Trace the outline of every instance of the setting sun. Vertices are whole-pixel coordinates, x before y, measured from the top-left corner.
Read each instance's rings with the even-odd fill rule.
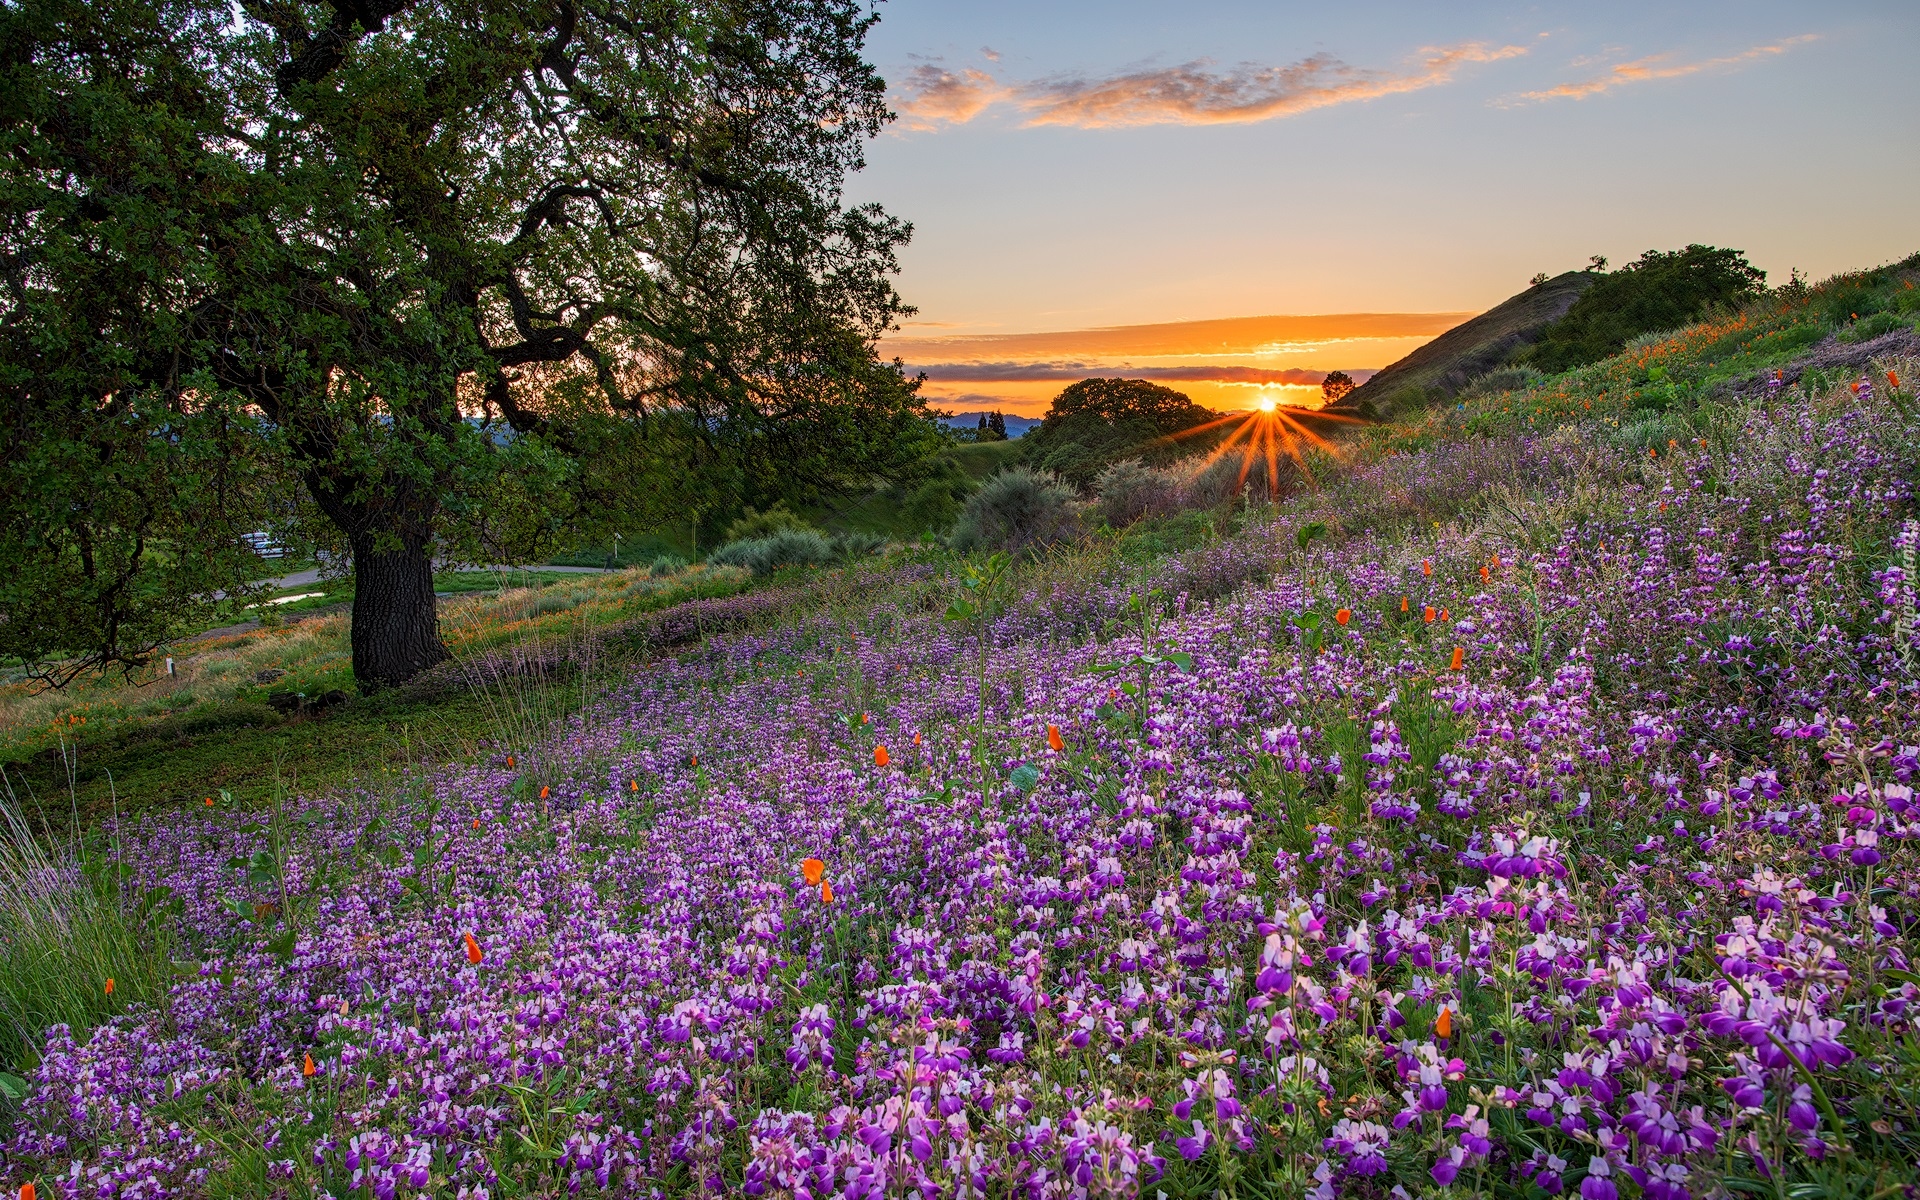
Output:
[[[1278,402],[1272,395],[1263,395],[1260,399],[1257,406],[1260,411],[1266,413],[1272,413],[1278,408]]]

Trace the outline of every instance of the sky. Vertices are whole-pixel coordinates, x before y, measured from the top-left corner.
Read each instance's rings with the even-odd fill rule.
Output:
[[[1530,277],[1697,243],[1740,248],[1777,283],[1796,267],[1813,279],[1920,251],[1920,2],[1464,3],[1097,3],[1092,0],[890,0],[867,45],[900,118],[869,147],[867,168],[849,180],[848,200],[877,202],[915,225],[898,286],[918,312],[881,349],[930,375],[925,393],[937,407],[1039,414],[1065,384],[1093,374],[1151,378],[1218,409],[1317,401],[1322,374],[1337,368],[1361,379],[1454,324],[1525,288]]]

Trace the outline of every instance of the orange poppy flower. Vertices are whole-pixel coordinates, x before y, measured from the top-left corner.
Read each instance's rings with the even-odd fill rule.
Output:
[[[1890,369],[1886,371],[1886,376],[1890,388],[1897,390],[1899,387],[1899,377],[1896,370]]]
[[[877,767],[885,767],[889,765],[890,761],[890,756],[887,748],[883,745],[877,745],[874,749],[874,761]]]
[[[1422,569],[1424,576],[1430,577],[1432,573],[1432,565],[1430,560],[1423,560]]]
[[[1490,569],[1484,565],[1479,568],[1479,573],[1483,583],[1490,583]]]
[[[515,757],[512,755],[507,755],[506,764],[509,769],[514,768],[516,763]]]
[[[860,723],[864,725],[869,723],[869,714],[865,713],[862,713]]]
[[[1452,658],[1450,664],[1450,669],[1457,671],[1463,669],[1464,657],[1464,649],[1460,647],[1456,647],[1453,652]]]
[[[1500,557],[1497,552],[1492,555],[1491,562],[1491,566],[1498,569],[1502,564]]]
[[[918,746],[922,744],[922,736],[920,732],[916,731],[913,736],[912,743],[914,746]]]
[[[804,880],[810,886],[816,886],[821,883],[824,873],[824,862],[817,858],[810,857],[802,861],[801,866]]]
[[[30,1181],[21,1186],[19,1193],[19,1200],[37,1200],[37,1194],[35,1184]]]
[[[470,963],[476,965],[480,964],[484,958],[484,953],[480,945],[470,932],[464,932],[463,939],[467,958]]]
[[[1346,608],[1341,608],[1334,613],[1334,618],[1337,624],[1344,626],[1350,622],[1351,618],[1351,610]]]
[[[1436,609],[1430,605],[1424,608],[1423,613],[1424,619],[1426,623],[1431,623],[1435,621],[1437,614]]]
[[[104,994],[108,996],[112,995],[115,989],[115,980],[110,977],[105,980],[104,989]]]
[[[1063,741],[1057,725],[1047,724],[1047,738],[1049,746],[1055,752],[1063,751],[1064,747]]]
[[[546,801],[550,796],[550,786],[543,785],[539,794],[539,798]]]
[[[305,1053],[303,1057],[301,1068],[302,1077],[312,1078],[316,1073],[317,1069],[310,1053]]]
[[[690,764],[695,767],[697,767],[699,763],[698,755],[695,753],[690,756]]]
[[[630,780],[630,792],[637,792],[638,789],[637,780]]]
[[[474,819],[472,822],[472,827],[474,830],[478,830],[480,825],[479,819]]]
[[[1450,1010],[1443,1007],[1434,1023],[1434,1029],[1437,1035],[1442,1038],[1450,1038],[1453,1024]]]
[[[205,806],[211,807],[214,803],[212,797],[206,797],[203,802]]]
[[[1410,612],[1410,602],[1409,597],[1403,595],[1400,607],[1400,612],[1405,613]]]
[[[823,881],[821,884],[821,899],[823,904],[831,904],[833,901],[833,892],[830,881]]]
[[[1444,607],[1440,609],[1439,620],[1443,622],[1448,621],[1450,617],[1449,611]]]

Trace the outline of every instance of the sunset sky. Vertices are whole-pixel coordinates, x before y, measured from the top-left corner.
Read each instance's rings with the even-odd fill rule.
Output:
[[[1151,377],[1218,409],[1317,397],[1321,371],[1378,369],[1450,325],[1524,288],[1529,277],[1698,242],[1741,248],[1778,283],[1795,266],[1815,278],[1920,250],[1920,3],[1305,4],[890,0],[868,49],[888,81],[899,121],[874,144],[849,198],[878,201],[916,225],[900,287],[921,312],[883,349],[928,372],[936,406],[1038,414],[1065,383],[1093,374]]]

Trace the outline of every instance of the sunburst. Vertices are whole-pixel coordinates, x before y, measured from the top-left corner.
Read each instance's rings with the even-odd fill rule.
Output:
[[[1319,448],[1336,457],[1340,454],[1337,446],[1310,428],[1306,421],[1346,424],[1365,424],[1361,419],[1336,413],[1283,407],[1272,396],[1263,396],[1256,409],[1225,414],[1213,420],[1159,439],[1168,444],[1226,428],[1227,434],[1200,464],[1202,471],[1226,456],[1238,453],[1241,462],[1235,487],[1243,487],[1255,464],[1264,461],[1270,497],[1278,497],[1278,461],[1283,455],[1297,464],[1311,483],[1313,477],[1302,452],[1308,445]]]

